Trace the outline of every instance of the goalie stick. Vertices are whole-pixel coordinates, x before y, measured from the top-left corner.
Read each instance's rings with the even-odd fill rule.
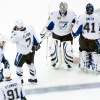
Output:
[[[48,67],[48,38],[47,36],[46,47],[46,57],[47,63],[46,64]],[[50,12],[50,4],[49,5],[48,16],[49,18]]]

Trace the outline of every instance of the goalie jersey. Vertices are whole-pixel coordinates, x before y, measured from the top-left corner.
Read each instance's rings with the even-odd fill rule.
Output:
[[[10,38],[11,42],[16,43],[17,48],[17,52],[21,53],[22,54],[29,54],[27,53],[32,52],[32,45],[33,47],[34,43],[38,43],[38,40],[33,28],[34,27],[29,26],[27,27],[23,28],[25,29],[12,31],[12,34]]]
[[[98,13],[93,13],[95,14],[87,15],[89,14],[84,14],[80,16],[79,17],[74,26],[72,30],[73,30],[73,34],[75,37],[82,33],[83,36],[88,39],[94,40],[100,38],[100,14]]]
[[[12,79],[14,80],[5,81],[0,83],[0,100],[22,100],[23,97],[25,97],[24,91],[23,91],[21,83],[21,80],[17,79]]]
[[[63,36],[71,33],[73,25],[74,24],[76,19],[76,15],[72,12],[71,11],[67,11],[67,12],[66,16],[63,17],[61,16],[59,11],[56,11],[52,13],[51,14],[49,17],[48,21],[46,25],[47,28],[48,26],[52,21],[54,23],[54,27],[52,31],[53,32],[58,35],[61,36]]]

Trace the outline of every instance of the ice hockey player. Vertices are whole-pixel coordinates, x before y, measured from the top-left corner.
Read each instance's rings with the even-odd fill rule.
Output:
[[[3,69],[4,69],[9,68],[10,68],[10,65],[8,61],[5,57],[4,55],[5,45],[8,40],[4,35],[0,34],[0,82],[2,82],[4,77],[3,76]],[[3,68],[2,63],[4,64],[4,68]]]
[[[42,39],[42,40],[49,36],[51,31],[52,36],[52,42],[50,46],[50,50],[51,64],[54,68],[60,68],[58,67],[63,66],[67,69],[68,68],[72,68],[72,65],[71,67],[70,62],[73,62],[73,57],[72,48],[73,38],[71,32],[72,32],[72,28],[76,20],[76,14],[75,16],[74,12],[68,10],[68,6],[66,2],[61,2],[59,5],[59,10],[51,13],[49,17],[45,28],[43,33],[40,34]]]
[[[97,70],[95,71],[100,71],[100,52],[98,52],[99,50],[99,44],[100,44],[98,40],[100,37],[100,31],[99,33],[100,29],[99,30],[100,26],[100,14],[96,13],[94,13],[94,6],[90,3],[89,2],[86,6],[86,14],[80,15],[72,30],[73,30],[73,34],[75,38],[76,36],[80,35],[79,39],[80,51],[80,61],[79,65],[82,70],[87,71],[88,69]]]
[[[4,69],[3,73],[4,77],[4,81],[1,83],[0,84],[0,100],[27,100],[25,96],[25,94],[22,86],[21,81],[20,79],[11,79],[11,74],[10,69]]]
[[[27,80],[31,83],[37,83],[36,73],[35,64],[34,66],[34,61],[35,51],[37,51],[40,47],[37,37],[34,31],[34,28],[31,26],[24,27],[23,22],[21,19],[18,19],[17,21],[16,19],[15,26],[13,29],[12,34],[10,38],[10,39],[12,43],[16,43],[17,49],[17,53],[14,64],[15,64],[16,68],[16,73],[18,77],[22,80],[22,84],[23,82],[23,69],[22,67],[24,63],[26,63],[29,69],[30,77],[31,78]]]

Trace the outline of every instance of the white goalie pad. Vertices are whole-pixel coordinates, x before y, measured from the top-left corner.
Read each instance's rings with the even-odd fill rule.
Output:
[[[61,47],[62,57],[62,62],[69,62],[67,61],[72,62],[73,62],[73,52],[72,48],[71,41],[65,41],[61,43]]]
[[[51,59],[51,65],[56,68],[59,68],[61,63],[61,42],[59,40],[53,39],[52,38],[52,42],[49,48],[50,55]]]
[[[92,63],[91,68],[92,66],[92,70],[100,71],[100,54],[95,53],[97,52],[92,52],[91,55],[92,61],[91,65]]]
[[[89,52],[83,51],[81,52],[80,53],[80,63],[79,61],[80,65],[80,68],[83,69],[84,68],[88,68],[89,66]]]

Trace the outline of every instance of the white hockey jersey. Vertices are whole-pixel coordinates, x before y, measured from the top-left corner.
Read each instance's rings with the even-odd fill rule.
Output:
[[[63,17],[61,16],[59,11],[56,11],[52,13],[51,14],[46,25],[47,27],[51,21],[52,22],[54,23],[54,27],[52,31],[53,32],[58,35],[61,36],[63,36],[71,33],[73,24],[74,24],[76,19],[76,15],[72,12],[71,11],[67,11],[67,15]]]
[[[25,96],[25,94],[22,88],[21,81],[22,80],[16,79],[11,79],[13,80],[1,82],[0,85],[0,100],[23,100],[21,98]]]
[[[82,33],[83,36],[88,39],[94,40],[100,38],[100,31],[99,33],[100,29],[100,14],[98,13],[93,13],[95,14],[87,15],[89,14],[84,14],[80,16],[79,17],[74,26],[72,30],[73,31],[73,35],[76,36],[77,36]]]
[[[36,38],[36,35],[34,31],[33,27],[29,26],[30,27],[25,27],[25,29],[16,31],[13,31],[11,37],[10,38],[11,42],[16,43],[17,51],[18,52],[22,54],[29,54],[27,53],[32,52],[33,41],[35,40],[33,40],[35,35]]]

